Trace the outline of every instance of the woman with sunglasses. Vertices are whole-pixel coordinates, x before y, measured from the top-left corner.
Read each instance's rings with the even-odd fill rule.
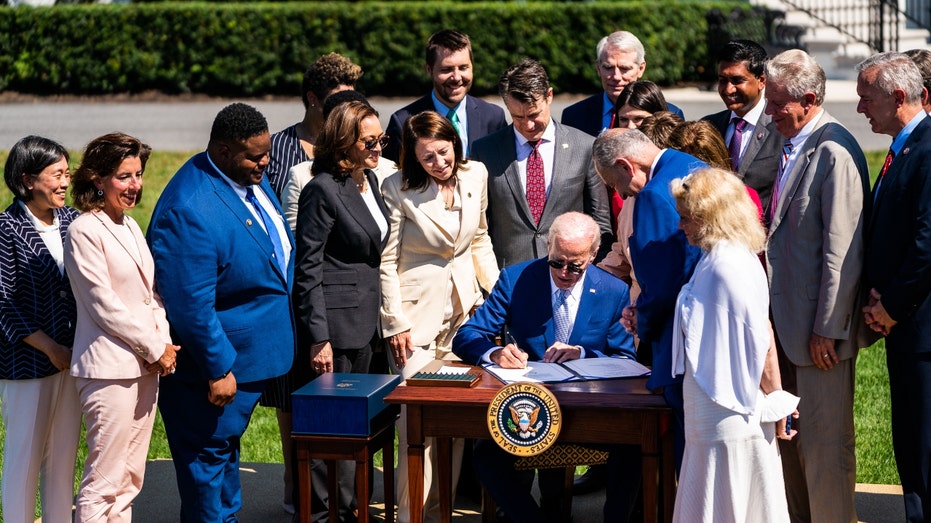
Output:
[[[481,302],[483,288],[489,293],[498,277],[498,267],[486,225],[487,171],[482,163],[465,161],[462,142],[451,122],[433,110],[410,116],[403,126],[400,156],[401,171],[388,178],[382,187],[389,212],[390,230],[388,244],[382,255],[381,274],[382,299],[381,314],[382,334],[387,340],[389,363],[395,373],[407,379],[433,360],[450,358],[453,335],[469,316],[472,308]],[[399,430],[397,482],[398,522],[405,523],[410,520],[407,481],[407,453],[406,410],[402,408]],[[432,465],[437,456],[432,437],[425,444],[425,469],[434,473],[425,475],[424,496],[425,520],[439,518],[439,491]],[[464,441],[456,438],[453,445],[453,493],[457,482]]]
[[[365,103],[354,101],[337,106],[329,116],[317,140],[311,180],[301,192],[297,216],[294,294],[298,347],[292,374],[294,386],[299,387],[323,373],[368,373],[373,347],[379,340],[378,319],[381,296],[379,266],[388,235],[388,211],[382,198],[374,171],[387,138],[382,132],[377,112]],[[354,462],[339,462],[338,473],[339,493],[338,500],[340,521],[353,521],[356,507],[354,488]],[[326,468],[322,461],[316,460],[312,464],[312,507],[316,518],[325,518],[328,510]],[[359,510],[367,510],[366,499]]]

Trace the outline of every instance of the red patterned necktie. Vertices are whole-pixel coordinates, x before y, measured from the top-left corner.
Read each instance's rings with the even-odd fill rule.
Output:
[[[890,148],[884,162],[879,175],[880,179],[884,178],[884,177],[890,166],[893,160],[895,155],[891,148]]]
[[[526,198],[535,224],[539,223],[546,201],[546,194],[543,161],[539,151],[540,140],[535,142],[527,142],[532,146],[532,150],[527,160],[526,173]]]

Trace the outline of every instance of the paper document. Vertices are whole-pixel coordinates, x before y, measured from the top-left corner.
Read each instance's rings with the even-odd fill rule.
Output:
[[[556,383],[571,381],[582,381],[649,376],[651,370],[632,359],[607,357],[605,358],[587,358],[561,363],[546,363],[539,361],[529,361],[526,368],[520,369],[504,369],[495,364],[486,364],[484,368],[506,384],[517,382]]]

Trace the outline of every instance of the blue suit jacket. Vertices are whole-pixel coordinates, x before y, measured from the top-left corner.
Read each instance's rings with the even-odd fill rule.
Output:
[[[73,344],[76,322],[76,304],[67,275],[61,273],[26,210],[15,201],[0,216],[0,379],[32,379],[50,376],[59,372],[45,354],[22,341],[26,337],[40,329],[61,345],[69,347]],[[68,227],[79,214],[74,208],[64,207],[59,213],[59,232],[64,242]]]
[[[653,354],[653,371],[647,385],[651,389],[678,381],[671,376],[672,335],[675,304],[680,289],[690,278],[701,252],[699,248],[689,244],[684,233],[679,228],[679,216],[669,185],[672,180],[686,176],[693,170],[708,166],[696,157],[666,148],[655,167],[651,178],[636,197],[633,219],[633,233],[629,241],[631,260],[642,291],[637,301],[638,333],[641,339],[652,342]]]
[[[282,375],[289,370],[294,356],[295,344],[290,288],[293,272],[293,254],[286,274],[282,274],[274,257],[271,240],[241,199],[213,167],[204,152],[191,158],[174,176],[162,192],[153,214],[147,236],[155,262],[157,289],[162,298],[172,330],[173,341],[181,346],[178,356],[177,374],[168,379],[195,381],[217,378],[231,369],[238,382],[253,382]],[[277,199],[264,178],[259,186],[277,207]],[[294,241],[287,226],[288,241]]]
[[[498,106],[477,98],[467,95],[465,99],[466,107],[468,140],[464,147],[463,156],[467,155],[475,141],[508,125],[503,110]],[[418,99],[392,114],[386,133],[389,137],[389,143],[382,152],[382,156],[398,163],[400,154],[400,144],[402,135],[403,125],[410,116],[426,111],[435,111],[431,93]]]
[[[453,342],[453,352],[469,364],[481,364],[481,358],[489,350],[496,347],[495,338],[507,327],[517,346],[528,353],[530,361],[541,360],[545,351],[555,341],[549,268],[546,257],[506,267],[502,270],[492,293],[471,319],[460,328]],[[569,345],[581,345],[585,350],[586,357],[620,355],[635,358],[633,338],[623,328],[619,322],[624,306],[629,303],[628,284],[591,264],[586,270],[583,293],[569,341]]]
[[[603,131],[603,120],[602,122],[604,93],[600,92],[565,108],[562,113],[561,118],[561,123],[565,125],[573,127],[593,136],[597,136]],[[667,101],[667,107],[669,111],[678,115],[684,119],[683,111],[673,104]]]

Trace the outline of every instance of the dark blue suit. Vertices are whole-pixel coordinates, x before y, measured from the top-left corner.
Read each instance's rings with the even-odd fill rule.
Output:
[[[874,202],[866,233],[865,288],[874,288],[882,295],[881,302],[889,314],[897,323],[886,338],[886,350],[890,385],[893,446],[905,501],[907,521],[924,521],[931,517],[931,393],[931,265],[931,152],[931,118],[925,118],[913,131],[892,163],[877,191],[874,186]],[[863,316],[858,314],[856,321],[863,321]]]
[[[272,241],[245,204],[212,165],[205,152],[194,156],[175,174],[162,193],[154,211],[147,236],[154,259],[159,292],[171,324],[173,341],[179,346],[177,373],[161,381],[159,403],[176,469],[182,504],[181,521],[233,521],[242,504],[239,477],[239,440],[268,379],[284,374],[291,368],[295,347],[290,287],[293,271],[293,256],[284,275],[273,257]],[[208,402],[208,381],[223,375],[230,370],[238,382],[234,401],[222,408]],[[259,186],[277,208],[277,200],[264,178]]]
[[[0,216],[0,379],[9,380],[44,378],[60,372],[43,353],[22,340],[40,329],[61,345],[69,347],[73,344],[76,321],[76,305],[67,275],[61,273],[27,212],[18,202],[14,201]],[[59,231],[64,242],[69,224],[80,214],[74,208],[64,207],[59,212]]]
[[[473,143],[477,140],[508,125],[505,116],[503,109],[496,105],[474,97],[467,95],[464,101],[466,105],[468,139],[463,152],[464,156],[469,152]],[[431,92],[392,114],[386,132],[389,137],[389,142],[382,152],[382,156],[398,163],[400,155],[400,144],[402,135],[403,125],[410,116],[426,111],[436,111]]]
[[[453,352],[468,363],[479,364],[483,354],[496,346],[494,339],[506,326],[518,347],[527,352],[530,360],[541,360],[544,352],[555,341],[549,268],[546,258],[542,258],[509,266],[502,270],[492,293],[471,319],[460,328],[453,342]],[[497,502],[514,522],[536,523],[550,520],[559,513],[559,503],[564,471],[560,469],[539,470],[539,479],[543,510],[538,506],[529,493],[533,475],[515,471],[513,465],[516,458],[488,440],[478,440],[473,455],[476,473]],[[591,264],[586,271],[582,296],[568,344],[583,346],[587,357],[619,355],[635,358],[633,338],[619,325],[621,312],[629,300],[627,284]],[[639,478],[639,449],[626,446],[612,446],[608,467],[609,478],[605,506],[605,521],[625,521],[630,507],[630,494],[635,493]]]
[[[562,113],[560,122],[563,124],[578,129],[590,135],[597,137],[603,130],[603,124],[604,92],[597,93],[565,108]],[[669,112],[673,112],[684,119],[683,111],[673,104],[667,101],[667,108]]]
[[[527,352],[530,360],[541,360],[545,351],[555,340],[548,266],[545,257],[507,267],[502,270],[492,293],[471,319],[460,328],[453,342],[453,352],[469,364],[481,364],[481,356],[496,346],[494,339],[506,326],[519,348]],[[633,339],[619,324],[622,309],[629,302],[628,285],[593,265],[588,267],[584,281],[584,289],[568,344],[583,346],[587,358],[608,355],[621,355],[635,358]]]

